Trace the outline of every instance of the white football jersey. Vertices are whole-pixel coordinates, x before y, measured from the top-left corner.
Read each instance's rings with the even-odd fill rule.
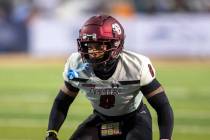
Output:
[[[142,55],[132,52],[124,50],[120,55],[118,64],[114,73],[110,78],[106,80],[102,80],[96,76],[94,74],[92,70],[90,65],[83,63],[80,53],[73,53],[68,59],[65,65],[65,68],[63,74],[64,80],[70,83],[71,85],[84,91],[84,92],[91,103],[94,109],[103,114],[109,116],[117,116],[126,114],[131,112],[137,109],[141,102],[143,95],[140,90],[140,87],[149,84],[155,77],[155,71],[149,59]]]

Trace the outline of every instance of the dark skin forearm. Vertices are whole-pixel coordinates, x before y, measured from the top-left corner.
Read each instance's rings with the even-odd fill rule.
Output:
[[[60,91],[54,101],[50,114],[48,126],[48,130],[56,130],[58,132],[64,121],[67,115],[70,104],[72,103],[77,94],[78,93],[74,93],[70,91],[64,86],[65,87],[62,87]]]
[[[63,123],[67,115],[68,109],[70,104],[69,101],[65,100],[65,97],[66,99],[64,92],[63,94],[61,90],[55,99],[51,110],[51,111],[49,119],[48,128],[48,130],[54,130],[58,131]]]
[[[172,135],[173,128],[173,124],[174,120],[173,111],[164,92],[157,94],[148,99],[148,101],[155,110],[156,110],[158,118],[158,124],[160,132],[160,138],[163,139],[171,139]]]
[[[147,99],[151,106],[156,110],[158,118],[158,124],[160,132],[160,138],[163,139],[171,139],[173,128],[173,124],[174,120],[173,111],[170,105],[167,97],[163,88],[160,84],[155,78],[151,83],[147,85],[142,87],[141,90],[144,95]]]

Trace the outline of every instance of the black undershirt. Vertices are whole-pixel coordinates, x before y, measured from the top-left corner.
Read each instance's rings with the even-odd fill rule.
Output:
[[[101,79],[103,80],[107,80],[109,78],[113,75],[115,71],[119,60],[118,59],[116,60],[111,63],[104,64],[98,65],[95,66],[94,71],[95,75]]]

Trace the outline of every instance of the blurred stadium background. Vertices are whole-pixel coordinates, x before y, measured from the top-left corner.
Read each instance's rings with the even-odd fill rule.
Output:
[[[196,140],[200,139],[207,140],[210,138],[210,69],[210,0],[106,0],[0,0],[0,140],[39,140],[44,139],[48,121],[48,117],[54,97],[63,81],[62,76],[63,66],[68,55],[77,50],[76,45],[76,41],[79,27],[83,24],[86,19],[95,14],[104,13],[112,15],[124,24],[126,35],[125,49],[131,50],[150,56],[158,72],[157,77],[163,84],[167,92],[174,110],[175,115],[174,140]],[[66,140],[81,121],[90,113],[92,109],[82,93],[76,101],[72,104],[69,115],[59,134],[61,140]],[[155,112],[152,109],[153,120],[154,140],[158,138],[158,131]]]

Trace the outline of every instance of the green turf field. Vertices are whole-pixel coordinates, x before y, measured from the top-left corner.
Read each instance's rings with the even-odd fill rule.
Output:
[[[0,62],[0,140],[43,140],[48,121],[48,116],[54,97],[57,93],[59,88],[62,83],[62,73],[64,60],[59,63],[34,63],[29,61],[19,62],[16,60],[8,60],[10,64]],[[174,110],[175,118],[175,125],[173,139],[176,140],[206,140],[210,138],[210,63],[183,63],[155,62],[155,65],[158,72],[158,78],[164,86],[167,92]],[[60,131],[59,136],[60,140],[67,140],[73,131],[82,120],[91,112],[91,108],[82,93],[71,106],[70,113],[65,123]],[[155,112],[152,110],[153,120],[154,140],[158,140],[158,132]]]

